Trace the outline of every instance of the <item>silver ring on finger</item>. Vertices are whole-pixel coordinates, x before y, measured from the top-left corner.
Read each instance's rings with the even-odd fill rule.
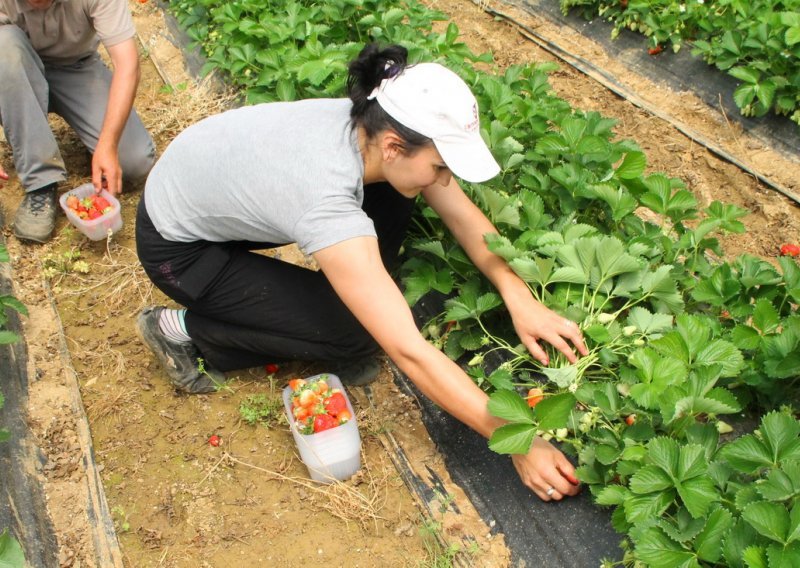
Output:
[[[548,497],[551,497],[556,491],[556,489],[555,488],[551,486],[545,492]]]

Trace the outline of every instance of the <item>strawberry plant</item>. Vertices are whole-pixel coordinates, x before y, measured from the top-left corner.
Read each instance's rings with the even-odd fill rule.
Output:
[[[23,315],[28,315],[27,308],[11,294],[0,294],[0,345],[4,345],[14,343],[19,340],[19,335],[6,328],[9,320],[8,310],[13,310]],[[0,263],[5,263],[10,261],[10,257],[7,249],[4,245],[0,244]]]

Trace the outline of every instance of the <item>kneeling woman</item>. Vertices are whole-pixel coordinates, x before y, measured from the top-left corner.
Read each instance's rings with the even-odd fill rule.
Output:
[[[546,357],[536,340],[545,339],[574,361],[576,356],[567,339],[583,354],[587,352],[577,327],[534,300],[523,282],[484,245],[483,235],[496,230],[453,180],[453,174],[473,183],[494,177],[500,169],[479,135],[477,102],[465,83],[454,73],[436,63],[406,65],[406,49],[396,46],[381,49],[371,44],[350,65],[349,98],[307,100],[244,107],[207,118],[178,135],[151,171],[137,215],[137,248],[142,265],[156,286],[186,309],[147,308],[139,317],[138,329],[179,390],[194,393],[211,391],[224,372],[282,360],[328,361],[346,383],[364,383],[377,374],[376,351],[381,348],[425,395],[486,438],[503,422],[487,413],[487,397],[458,366],[420,336],[409,308],[387,269],[395,261],[413,210],[414,199],[420,194],[444,221],[475,264],[494,283],[511,313],[516,331],[535,357],[546,364]],[[575,473],[569,461],[549,443],[537,438],[529,454],[513,456],[522,481],[545,500],[558,499],[578,491],[567,479]],[[316,272],[251,251],[295,243],[315,259],[321,270]],[[205,374],[195,369],[198,356],[206,362]]]

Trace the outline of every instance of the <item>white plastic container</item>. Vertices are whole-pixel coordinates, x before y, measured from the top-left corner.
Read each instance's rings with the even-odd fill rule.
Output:
[[[292,389],[287,386],[283,392],[284,405],[289,424],[302,461],[306,465],[313,480],[324,483],[345,480],[355,474],[361,467],[361,441],[353,408],[339,378],[332,374],[319,374],[305,379],[308,383],[323,378],[330,387],[339,389],[343,394],[352,418],[346,423],[318,433],[310,434],[303,434],[298,430],[292,411]]]
[[[95,192],[93,184],[87,183],[64,193],[59,197],[59,202],[68,219],[79,231],[92,240],[97,241],[106,239],[110,230],[112,234],[122,228],[121,206],[119,201],[105,189],[99,194],[107,200],[114,209],[110,212],[92,220],[82,219],[71,209],[66,204],[67,199],[71,194],[82,200]]]

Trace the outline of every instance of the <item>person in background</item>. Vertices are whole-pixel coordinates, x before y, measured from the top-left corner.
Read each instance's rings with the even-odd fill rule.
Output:
[[[375,379],[380,368],[375,355],[381,348],[426,396],[486,438],[504,422],[487,412],[488,397],[458,365],[424,339],[389,269],[397,259],[418,195],[436,211],[476,265],[501,293],[520,337],[535,358],[547,365],[547,357],[537,340],[544,339],[574,361],[587,351],[577,325],[535,301],[526,285],[501,258],[488,250],[483,237],[496,229],[460,188],[454,175],[473,183],[489,180],[501,171],[480,135],[477,102],[463,79],[435,62],[408,65],[405,47],[368,45],[349,66],[348,98],[271,103],[230,110],[203,120],[180,133],[167,148],[148,178],[136,220],[137,252],[146,273],[158,288],[185,308],[148,307],[138,316],[137,331],[166,371],[176,389],[190,393],[212,392],[224,379],[224,371],[289,360],[321,361],[346,384],[364,384]],[[556,447],[537,437],[529,453],[512,457],[522,480],[543,500],[559,499],[578,492],[573,466]],[[319,272],[252,251],[295,242],[316,260]]]
[[[155,146],[132,107],[140,75],[138,55],[132,18],[126,0],[0,0],[0,124],[12,149],[14,164],[25,192],[14,221],[14,232],[19,239],[45,243],[51,236],[55,225],[58,184],[66,179],[66,170],[56,139],[48,123],[48,113],[53,112],[64,118],[92,154],[92,181],[98,192],[104,186],[113,194],[121,192],[123,180],[135,182],[145,177],[155,161]],[[113,65],[113,72],[106,67],[96,50],[100,42],[104,44]],[[9,175],[0,167],[0,179],[7,180]]]

